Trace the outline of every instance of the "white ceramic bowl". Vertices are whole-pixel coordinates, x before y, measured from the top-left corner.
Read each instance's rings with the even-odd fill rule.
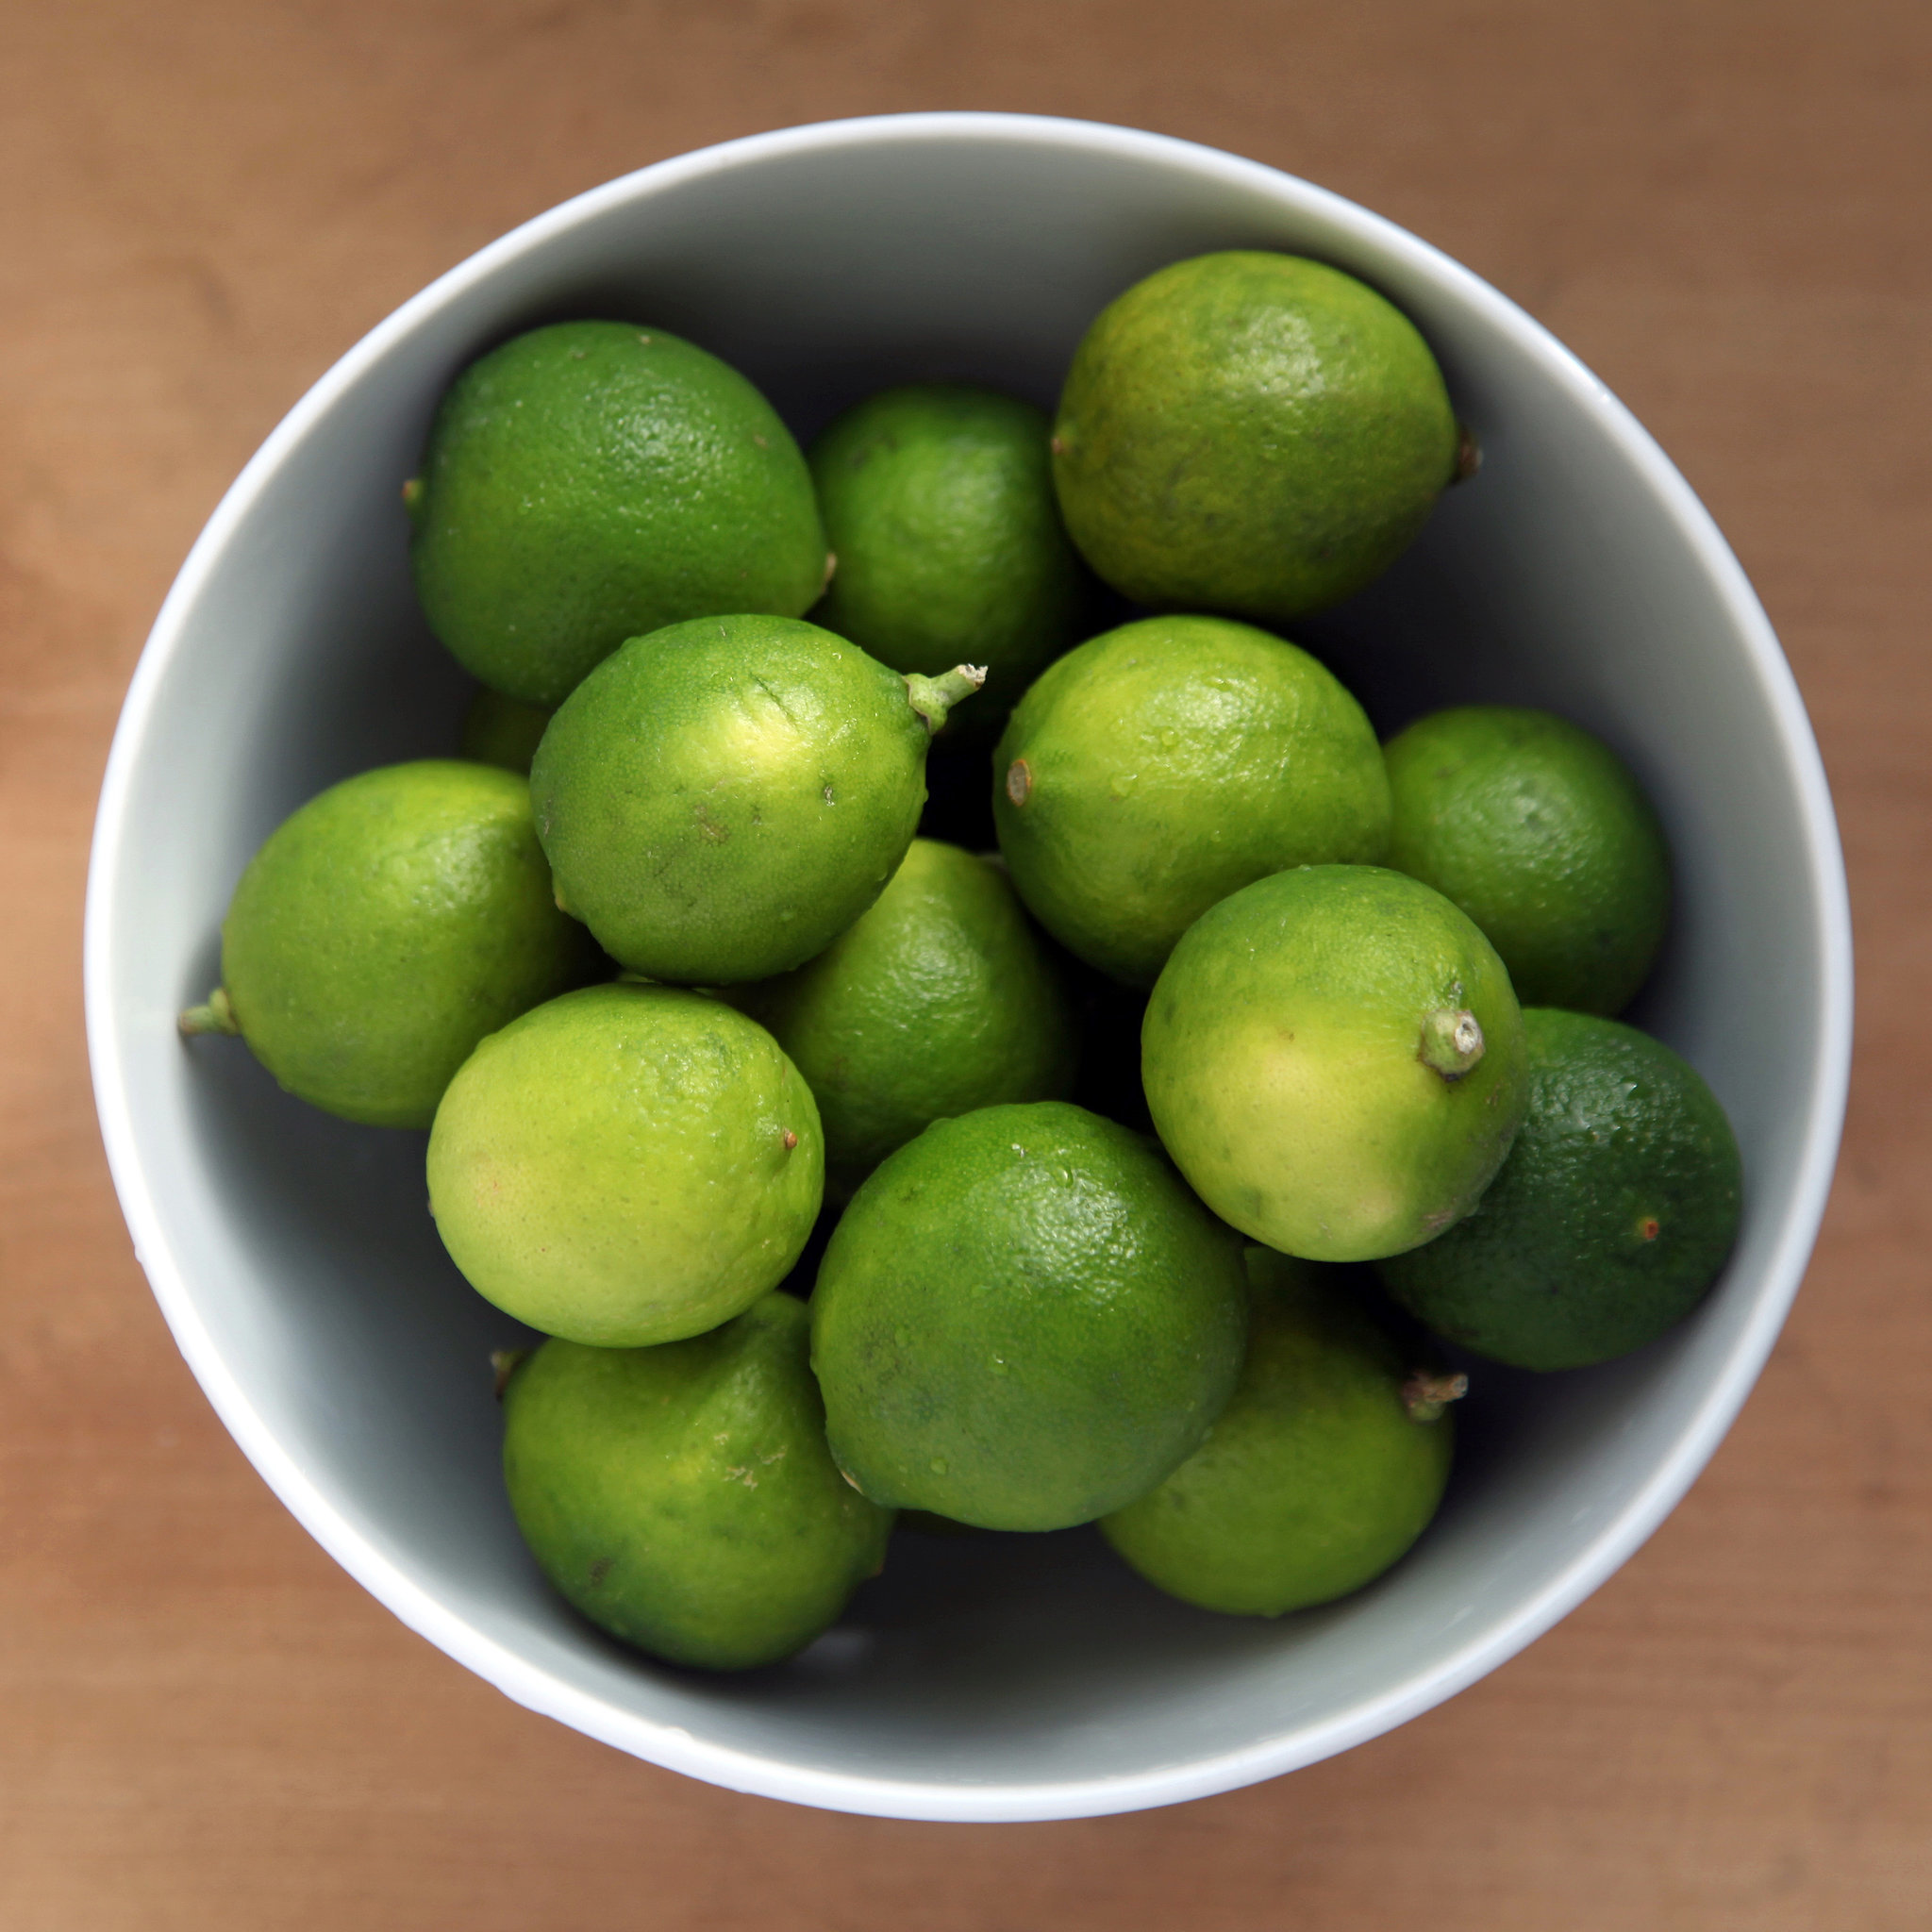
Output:
[[[1813,1243],[1840,1127],[1850,1034],[1849,926],[1834,821],[1807,717],[1760,607],[1706,511],[1638,423],[1554,339],[1481,280],[1383,219],[1271,169],[1149,134],[1053,120],[947,113],[832,124],[745,140],[651,167],[541,216],[440,279],[354,347],[281,424],[221,504],[168,597],[131,687],[107,773],[89,885],[86,973],[91,1047],[104,1139],[139,1256],[190,1365],[244,1452],[313,1536],[405,1622],[518,1701],[640,1757],[725,1786],[845,1810],[934,1819],[1017,1821],[1124,1810],[1216,1792],[1307,1764],[1425,1710],[1508,1657],[1597,1587],[1657,1527],[1710,1455],[1762,1367]],[[1509,699],[1563,709],[1621,749],[1661,807],[1677,861],[1678,908],[1666,959],[1638,1017],[1702,1069],[1737,1125],[1748,1177],[1742,1238],[1720,1288],[1688,1325],[1627,1361],[1548,1379],[1479,1373],[1450,1499],[1424,1543],[1382,1582],[1338,1607],[1276,1622],[1221,1619],[1163,1599],[1124,1572],[1091,1533],[944,1541],[906,1537],[837,1629],[790,1666],[729,1679],[661,1668],[601,1639],[549,1592],[521,1546],[501,1493],[487,1352],[515,1332],[454,1274],[425,1210],[421,1137],[343,1125],[284,1096],[236,1043],[179,1040],[174,1016],[216,980],[218,924],[244,860],[288,810],[347,773],[452,747],[465,682],[428,637],[411,597],[399,496],[443,385],[485,346],[545,319],[625,315],[684,332],[748,373],[808,436],[843,402],[896,379],[977,377],[1051,401],[1074,341],[1105,301],[1163,262],[1230,245],[1309,252],[1372,281],[1420,323],[1487,455],[1480,479],[1447,497],[1418,546],[1376,590],[1301,634],[1328,652],[1386,728],[1444,701]]]

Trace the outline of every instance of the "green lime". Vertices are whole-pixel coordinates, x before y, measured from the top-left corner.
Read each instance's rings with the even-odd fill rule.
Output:
[[[553,325],[515,337],[465,368],[440,403],[417,477],[406,488],[415,583],[431,628],[482,683],[537,705],[555,706],[622,641],[682,620],[728,611],[799,616],[820,594],[829,563],[805,458],[765,398],[735,370],[691,343],[659,329],[598,321]]]
[[[1529,1056],[1529,1108],[1509,1158],[1470,1217],[1429,1245],[1380,1264],[1390,1291],[1431,1329],[1484,1356],[1526,1369],[1554,1370],[1602,1361],[1641,1346],[1683,1320],[1707,1291],[1732,1248],[1740,1217],[1741,1167],[1738,1146],[1723,1109],[1696,1071],[1661,1042],[1615,1021],[1553,1008],[1524,1012]]]
[[[542,740],[530,776],[538,826],[564,904],[623,965],[658,979],[717,986],[768,977],[815,956],[875,900],[904,858],[921,813],[926,749],[949,705],[975,689],[968,667],[939,679],[901,676],[830,632],[796,620],[739,615],[695,621],[632,640],[597,668],[560,708]]]
[[[1074,542],[1102,577],[1131,599],[1159,608],[1222,609],[1265,622],[1287,619],[1340,602],[1373,580],[1407,546],[1457,471],[1459,434],[1441,375],[1421,333],[1383,296],[1338,269],[1290,255],[1238,250],[1182,260],[1137,283],[1101,312],[1076,349],[1054,431],[1055,475],[1062,509]]]
[[[811,447],[809,462],[838,570],[813,618],[898,671],[935,674],[964,660],[987,669],[986,699],[960,716],[968,734],[992,738],[1006,712],[1041,667],[1075,641],[1086,607],[1087,579],[1061,524],[1053,484],[1047,415],[1034,405],[996,391],[958,384],[917,384],[877,393],[842,413]]]
[[[1240,1384],[1204,1445],[1153,1491],[1102,1521],[1102,1532],[1119,1554],[1145,1579],[1187,1602],[1220,1612],[1273,1616],[1327,1602],[1363,1587],[1406,1554],[1434,1517],[1449,1475],[1455,1429],[1444,1402],[1462,1393],[1464,1379],[1417,1369],[1341,1275],[1262,1249],[1252,1249],[1249,1343]]]
[[[821,954],[790,974],[742,990],[734,1001],[770,1029],[810,1086],[823,1121],[829,1180],[847,1194],[877,1163],[934,1121],[994,1104],[1062,1098],[1072,1084],[1076,1050],[1071,1009],[1051,960],[998,866],[953,846],[916,839],[881,897]]]
[[[1309,1259],[1348,1262],[1396,1254],[1432,1239],[1470,1210],[1505,1158],[1526,1104],[1527,1081],[1522,1016],[1499,958],[1473,923],[1440,894],[1406,876],[1374,867],[1321,866],[1278,873],[1220,902],[1185,934],[1154,990],[1143,1024],[1143,1079],[1153,1121],[1176,1165],[1211,1209],[1259,1241]]]
[[[466,712],[461,732],[460,754],[464,758],[498,766],[527,777],[536,748],[552,714],[551,709],[502,695],[487,687],[478,688]]]
[[[823,1407],[808,1366],[808,1313],[791,1297],[769,1293],[727,1324],[699,1337],[647,1348],[593,1348],[550,1340],[515,1369],[505,1391],[504,1471],[517,1524],[548,1578],[572,1604],[607,1631],[672,1662],[737,1670],[774,1662],[794,1653],[835,1622],[855,1586],[882,1568],[892,1519],[843,1482],[825,1447]]]
[[[1631,774],[1610,749],[1582,728],[1543,711],[1507,707],[1466,707],[1438,712],[1408,726],[1386,747],[1395,813],[1390,864],[1436,888],[1469,913],[1502,955],[1521,1001],[1611,1015],[1622,1009],[1642,985],[1663,939],[1670,905],[1670,857],[1657,814]]]
[[[1338,680],[1304,650],[1245,625],[1209,616],[1164,616],[1132,623],[1087,641],[1051,666],[1024,695],[994,752],[994,812],[1001,847],[1022,897],[1046,928],[1080,958],[1127,984],[1151,985],[1180,935],[1210,906],[1249,882],[1297,864],[1377,863],[1386,854],[1391,802],[1381,752],[1365,714]]]
[[[985,1529],[1048,1530],[1084,1523],[1118,1507],[1160,1479],[1196,1448],[1235,1387],[1246,1326],[1240,1245],[1189,1193],[1157,1149],[1137,1134],[1063,1102],[991,1107],[932,1126],[890,1157],[860,1188],[833,1235],[813,1298],[813,1364],[825,1397],[829,1441],[841,1468],[874,1502],[923,1509]]]
[[[588,976],[596,958],[582,930],[555,908],[550,871],[535,835],[526,784],[506,772],[469,762],[428,760],[385,767],[341,782],[295,811],[266,841],[242,875],[223,926],[222,988],[180,1021],[184,1033],[240,1032],[256,1056],[291,1093],[348,1120],[386,1126],[427,1127],[448,1083],[482,1037]]]
[[[638,1347],[697,1335],[738,1314],[785,1277],[811,1231],[823,1193],[823,1141],[812,1095],[769,1033],[721,1001],[680,989],[617,982],[580,991],[538,1008],[485,1040],[452,1081],[435,1118],[427,1153],[428,1199],[443,1242],[462,1274],[486,1299],[539,1330],[596,1346]]]

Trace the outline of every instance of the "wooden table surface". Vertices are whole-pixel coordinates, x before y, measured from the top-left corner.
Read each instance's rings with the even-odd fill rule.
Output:
[[[0,1065],[0,1925],[13,1932],[806,1928],[804,1932],[1187,1932],[1926,1927],[1932,1921],[1932,1305],[1927,1292],[1932,1049],[1932,653],[1924,585],[1932,541],[1932,14],[1920,0],[1388,0],[1376,7],[1285,0],[712,0],[12,1],[0,34],[0,999],[15,1018]],[[306,386],[397,301],[513,223],[616,173],[723,137],[824,117],[932,107],[1028,109],[1141,125],[1250,154],[1364,201],[1460,257],[1556,330],[1636,408],[1718,515],[1779,627],[1818,727],[1845,833],[1859,944],[1860,1035],[1846,1148],[1810,1280],[1760,1387],[1708,1472],[1648,1548],[1555,1633],[1453,1703],[1344,1757],[1253,1790],[1156,1813],[1035,1827],[941,1827],[837,1817],[723,1792],[631,1761],[514,1707],[393,1622],[297,1529],[223,1433],[176,1355],[136,1266],[104,1167],[88,1087],[78,984],[83,874],[97,784],[125,683],[171,575],[228,479]]]

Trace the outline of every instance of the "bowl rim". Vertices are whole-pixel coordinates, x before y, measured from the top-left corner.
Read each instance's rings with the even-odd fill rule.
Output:
[[[1265,164],[1173,137],[1092,121],[1013,113],[948,111],[880,115],[809,124],[724,142],[629,172],[525,221],[437,277],[369,331],[319,378],[273,430],[222,497],[165,597],[129,684],[103,776],[87,879],[83,971],[89,1055],[104,1148],[136,1254],[182,1355],[226,1428],[277,1497],[340,1565],[410,1628],[519,1703],[628,1754],[724,1788],[829,1809],[921,1821],[1018,1822],[1104,1815],[1213,1795],[1298,1769],[1378,1736],[1454,1695],[1524,1649],[1607,1580],[1657,1528],[1707,1463],[1761,1372],[1805,1272],[1825,1206],[1842,1124],[1850,1066],[1853,1000],[1851,924],[1843,862],[1824,771],[1795,681],[1759,601],[1707,510],[1653,438],[1598,377],[1520,307],[1439,249],[1354,202]],[[1820,922],[1819,1024],[1811,1041],[1813,1095],[1793,1188],[1749,1320],[1674,1443],[1647,1480],[1559,1574],[1445,1661],[1418,1671],[1339,1716],[1225,1753],[1108,1778],[999,1784],[874,1777],[811,1768],[719,1743],[604,1703],[478,1629],[398,1568],[338,1510],[282,1445],[216,1347],[167,1240],[134,1129],[111,994],[117,892],[131,791],[160,688],[217,559],[273,477],[342,393],[428,317],[530,250],[613,208],[716,174],[815,152],[967,140],[988,144],[1058,147],[1149,161],[1265,192],[1361,236],[1446,290],[1581,402],[1660,500],[1722,598],[1759,683],[1796,779],[1809,887]]]

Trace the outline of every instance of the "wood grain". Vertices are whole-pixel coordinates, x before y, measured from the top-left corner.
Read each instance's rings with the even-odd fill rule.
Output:
[[[1917,3],[1403,0],[1356,8],[1283,0],[713,0],[704,8],[611,0],[193,0],[15,5],[0,42],[0,969],[13,1030],[0,1065],[0,1925],[22,1932],[313,1932],[362,1922],[403,1932],[794,1927],[812,1932],[1326,1928],[1900,1930],[1932,1924],[1932,1298],[1927,1295],[1932,854],[1932,682],[1924,568],[1932,547],[1932,15]],[[665,154],[772,125],[920,107],[992,107],[1118,120],[1213,142],[1292,170],[1372,205],[1459,256],[1553,326],[1639,411],[1716,511],[1781,629],[1824,744],[1852,868],[1861,976],[1860,1043],[1845,1158],[1811,1278],[1762,1385],[1706,1477],[1650,1546],[1558,1631],[1451,1705],[1343,1758],[1250,1790],[1155,1814],[1040,1827],[945,1828],[838,1818],[726,1794],[629,1761],[514,1707],[405,1631],[309,1544],[228,1443],[175,1355],[135,1265],[99,1156],[77,993],[81,894],[93,798],[122,691],[170,576],[228,478],[305,386],[396,302],[479,243],[566,194]]]

